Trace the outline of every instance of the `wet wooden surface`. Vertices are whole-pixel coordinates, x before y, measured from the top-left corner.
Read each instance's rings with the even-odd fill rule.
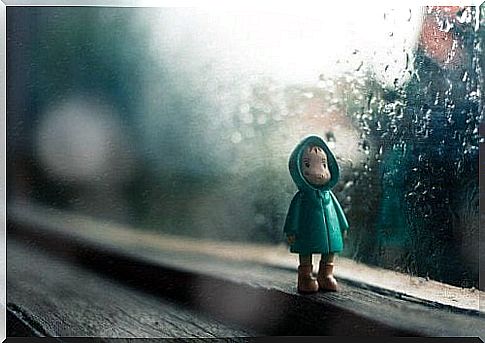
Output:
[[[204,256],[212,256],[220,259],[260,264],[284,268],[290,270],[295,270],[298,263],[298,255],[289,253],[286,244],[277,245],[253,244],[224,241],[220,242],[183,236],[175,236],[152,231],[142,230],[128,226],[65,212],[48,208],[25,206],[9,206],[9,217],[14,218],[20,223],[48,226],[50,231],[54,231],[58,228],[59,234],[66,234],[66,230],[74,238],[88,237],[103,245],[134,252],[141,250],[156,257],[159,251],[169,252],[175,255],[189,252]],[[355,262],[351,259],[338,256],[334,275],[355,284],[363,284],[377,291],[391,292],[409,300],[413,299],[417,301],[426,302],[433,305],[468,310],[475,312],[479,312],[480,298],[485,300],[485,292],[476,289],[462,288],[407,274]],[[315,260],[315,271],[318,263],[316,255]]]
[[[240,337],[255,336],[256,332],[228,326],[219,321],[204,316],[180,305],[140,291],[102,276],[90,270],[68,262],[34,248],[25,243],[8,241],[8,281],[7,285],[9,310],[23,318],[27,325],[31,325],[34,330],[49,336],[139,337]]]
[[[242,260],[226,259],[179,248],[177,252],[169,249],[161,249],[142,242],[129,246],[101,241],[99,237],[74,230],[68,221],[54,228],[47,223],[22,223],[8,219],[8,276],[7,303],[12,313],[20,312],[35,329],[48,335],[131,337],[233,337],[275,335],[438,336],[485,336],[485,321],[475,312],[423,301],[349,280],[341,280],[341,291],[337,293],[323,293],[305,296],[296,293],[296,273],[290,270]]]

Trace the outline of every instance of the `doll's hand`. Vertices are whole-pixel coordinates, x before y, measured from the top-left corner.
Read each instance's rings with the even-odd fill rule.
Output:
[[[289,235],[288,234],[287,239],[288,244],[293,245],[295,243],[296,239],[295,235]]]

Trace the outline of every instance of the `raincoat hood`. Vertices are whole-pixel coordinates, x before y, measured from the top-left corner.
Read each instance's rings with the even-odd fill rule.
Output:
[[[294,182],[300,191],[313,191],[317,190],[324,191],[329,190],[337,184],[340,174],[339,168],[335,157],[326,144],[320,136],[312,135],[303,139],[296,147],[290,155],[289,164],[289,171]],[[323,149],[327,156],[327,162],[331,177],[331,178],[327,184],[320,186],[315,186],[309,183],[304,177],[301,170],[302,156],[305,149],[309,146],[317,146]]]

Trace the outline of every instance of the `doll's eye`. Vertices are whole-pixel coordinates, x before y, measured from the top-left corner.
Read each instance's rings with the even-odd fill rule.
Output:
[[[308,162],[304,162],[305,165],[308,169],[310,167],[310,163]]]

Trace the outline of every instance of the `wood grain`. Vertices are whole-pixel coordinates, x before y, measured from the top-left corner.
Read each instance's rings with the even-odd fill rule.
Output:
[[[11,310],[42,327],[41,332],[50,336],[139,337],[241,337],[257,334],[254,332],[232,328],[219,322],[154,296],[130,288],[63,260],[31,248],[26,244],[13,241],[8,241],[8,277],[7,286],[8,302]]]
[[[30,253],[25,246],[41,250],[50,255],[59,263],[79,264],[81,268],[75,272],[73,278],[81,283],[89,282],[89,276],[76,276],[79,270],[88,269],[103,279],[110,278],[110,284],[105,284],[107,289],[124,285],[139,293],[174,304],[175,309],[190,309],[194,315],[212,319],[231,328],[244,328],[244,332],[266,335],[313,335],[454,336],[472,336],[485,337],[485,321],[476,312],[424,301],[386,290],[378,290],[351,280],[341,280],[341,291],[337,293],[320,293],[308,296],[296,294],[296,273],[288,269],[256,263],[242,259],[226,259],[190,249],[161,249],[149,244],[121,244],[115,239],[108,241],[106,233],[90,234],[80,231],[68,221],[52,226],[47,222],[30,223],[8,219],[8,241],[22,242],[25,250]],[[32,260],[24,253],[19,253],[17,265]],[[81,313],[79,305],[72,311],[65,305],[71,316]],[[11,274],[21,274],[21,270],[12,271],[9,260],[9,280]],[[122,294],[116,301],[122,301],[130,294]],[[140,313],[145,311],[143,303],[138,305]],[[44,324],[50,330],[49,324],[56,318],[52,318]],[[49,295],[57,302],[58,293]],[[23,306],[28,309],[33,307],[27,301]],[[130,328],[129,333],[122,331],[116,334],[134,334]],[[32,276],[32,284],[41,281]],[[56,285],[55,281],[49,281],[49,287]],[[112,309],[112,318],[118,309]],[[10,291],[6,297],[10,303]],[[126,321],[115,324],[127,325]],[[56,276],[51,273],[48,279]],[[28,288],[25,292],[34,292]],[[97,311],[102,311],[103,305]]]
[[[169,251],[173,254],[183,254],[189,252],[216,257],[221,259],[273,266],[295,270],[298,262],[298,255],[288,253],[288,248],[284,245],[278,245],[250,244],[237,242],[215,241],[163,234],[157,232],[142,230],[124,225],[114,223],[44,207],[9,205],[9,219],[15,219],[18,223],[46,226],[52,231],[70,235],[74,238],[80,238],[87,237],[106,246],[127,249],[131,251],[150,251],[155,255],[160,251]],[[410,300],[432,304],[459,310],[479,312],[480,298],[485,299],[485,292],[474,289],[461,288],[427,279],[359,263],[347,258],[339,257],[335,272],[336,276],[357,285],[365,286],[384,293],[393,293]]]

